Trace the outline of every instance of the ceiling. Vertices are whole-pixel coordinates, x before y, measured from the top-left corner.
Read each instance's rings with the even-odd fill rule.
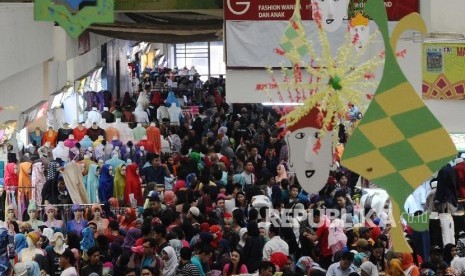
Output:
[[[196,12],[141,12],[135,13],[123,13],[115,14],[115,23],[107,24],[94,24],[87,29],[91,32],[113,38],[137,41],[142,41],[158,43],[187,43],[205,41],[215,41],[223,39],[223,18],[222,13],[213,14],[207,14]]]

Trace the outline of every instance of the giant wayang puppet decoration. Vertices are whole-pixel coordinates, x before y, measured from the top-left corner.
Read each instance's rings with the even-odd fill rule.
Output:
[[[279,82],[272,69],[268,69],[272,79],[271,83],[257,85],[257,90],[268,93],[272,90],[276,90],[281,101],[297,102],[303,104],[283,114],[282,123],[287,129],[287,139],[290,150],[290,164],[303,188],[309,192],[318,191],[325,183],[321,179],[329,174],[328,154],[331,147],[331,128],[336,129],[338,120],[346,116],[348,102],[360,107],[367,106],[371,98],[368,109],[351,135],[342,157],[342,165],[368,179],[387,191],[391,199],[393,210],[392,230],[393,246],[397,252],[407,252],[411,251],[403,236],[401,216],[416,230],[421,231],[428,228],[428,214],[411,218],[401,213],[400,208],[410,193],[426,179],[456,155],[456,150],[447,132],[425,105],[405,78],[396,60],[396,56],[403,56],[404,51],[399,54],[394,52],[400,36],[406,29],[414,29],[426,34],[426,27],[418,14],[410,14],[399,21],[390,38],[388,32],[386,11],[382,0],[368,0],[364,12],[375,21],[379,29],[368,36],[367,42],[357,45],[361,36],[347,30],[345,44],[339,47],[336,56],[332,55],[330,43],[325,33],[334,27],[327,27],[337,19],[327,17],[323,2],[333,2],[329,1],[313,0],[312,5],[314,22],[317,26],[320,51],[316,51],[315,42],[307,40],[303,25],[301,21],[299,8],[295,10],[280,41],[281,49],[275,49],[276,53],[286,57],[292,62],[292,68],[282,68],[281,73],[285,81]],[[368,45],[380,32],[383,38],[385,50],[365,60],[364,56]],[[374,79],[374,70],[384,61],[383,75],[379,84]],[[360,17],[361,26],[368,26],[366,20]],[[351,28],[356,28],[357,18],[352,21]],[[371,94],[370,88],[376,88],[376,95]],[[296,0],[296,6],[300,7],[300,1]]]
[[[404,75],[397,62],[395,54],[396,44],[402,32],[408,29],[414,29],[426,34],[426,27],[419,14],[413,13],[399,21],[390,40],[388,30],[386,11],[382,0],[369,0],[365,7],[365,11],[377,24],[384,40],[385,52],[385,62],[383,75],[373,99],[363,118],[354,131],[348,142],[342,158],[342,165],[372,181],[387,191],[391,199],[393,210],[393,226],[391,234],[395,251],[400,252],[407,252],[412,251],[404,238],[400,219],[402,215],[413,228],[419,231],[427,229],[429,214],[413,217],[401,213],[401,207],[409,195],[425,180],[441,167],[456,156],[456,150],[447,132],[422,101]]]

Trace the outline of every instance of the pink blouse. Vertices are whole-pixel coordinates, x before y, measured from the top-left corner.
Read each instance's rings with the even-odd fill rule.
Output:
[[[242,264],[239,271],[239,274],[248,274],[248,270],[245,264]],[[223,274],[224,276],[228,275],[228,271],[230,266],[229,262],[228,264],[226,264],[223,270]]]

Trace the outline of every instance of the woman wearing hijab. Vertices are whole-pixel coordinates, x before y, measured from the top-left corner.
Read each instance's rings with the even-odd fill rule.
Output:
[[[18,175],[18,168],[16,163],[8,163],[6,166],[5,170],[4,179],[4,184],[6,188],[11,187],[18,187],[19,178]]]
[[[175,276],[176,274],[176,270],[178,266],[178,261],[174,248],[170,246],[167,246],[162,249],[162,254],[163,266],[162,275],[165,276]]]
[[[124,195],[126,183],[126,172],[127,168],[125,164],[121,164],[123,165],[119,165],[116,169],[114,180],[113,196],[119,200],[122,201],[124,200]]]
[[[104,202],[106,201],[113,196],[113,189],[114,179],[111,173],[112,173],[112,166],[107,164],[105,164],[102,168],[101,170],[99,182],[98,192],[99,200],[100,202]]]
[[[21,193],[27,195],[27,199],[30,200],[32,196],[31,189],[31,175],[32,163],[30,162],[21,162],[19,168],[19,173],[18,182],[19,190]]]
[[[97,168],[98,170],[98,165],[96,164],[90,164],[86,183],[86,190],[89,201],[90,202],[97,202],[97,193],[99,185],[99,178]]]
[[[211,246],[216,249],[217,247],[218,249],[218,242],[222,239],[223,235],[221,227],[218,225],[212,225],[209,230],[211,234],[212,234],[214,238],[211,243]]]
[[[238,249],[243,251],[244,246],[247,239],[247,228],[241,228],[239,231],[239,239],[240,239],[237,247]]]
[[[14,238],[15,252],[17,257],[21,251],[22,250],[26,248],[27,248],[27,243],[25,234],[19,233],[14,236]]]
[[[374,264],[369,261],[367,261],[361,264],[363,265],[360,266],[361,272],[361,276],[378,276],[379,274],[377,268]]]
[[[328,246],[331,248],[333,256],[336,252],[340,251],[346,246],[347,242],[347,237],[344,232],[344,222],[340,219],[335,219],[333,221],[329,227],[328,244]]]
[[[123,216],[120,216],[119,221],[120,228],[122,228],[127,231],[135,226],[136,218],[136,213],[134,208],[126,208]]]
[[[32,193],[32,199],[39,204],[42,204],[42,195],[41,197],[42,190],[46,181],[46,179],[44,173],[44,166],[42,162],[38,162],[33,164],[32,169],[32,179],[31,177],[33,190]]]
[[[138,206],[142,206],[144,202],[143,203],[143,199],[141,189],[141,183],[139,173],[139,169],[137,164],[134,163],[127,166],[126,175],[126,184],[125,188],[124,197],[125,202],[130,203],[130,199],[129,194],[133,194]]]
[[[141,231],[141,229],[137,228],[131,228],[127,233],[125,237],[124,242],[122,246],[123,250],[131,250],[131,246],[132,248],[135,244],[137,239],[138,239],[142,236]]]
[[[395,258],[389,262],[388,271],[386,271],[386,275],[395,276],[405,276],[404,270],[402,268],[402,264],[400,260]]]
[[[249,271],[258,271],[260,262],[255,261],[257,260],[261,260],[263,255],[262,256],[263,250],[263,241],[260,235],[257,222],[253,221],[249,221],[247,228],[247,239],[244,246],[244,261]]]
[[[414,260],[412,254],[410,253],[402,253],[401,264],[403,270],[405,274],[405,275],[414,276],[418,276],[420,275],[419,268],[414,264]]]
[[[277,175],[275,177],[275,183],[279,185],[283,179],[288,179],[287,172],[284,165],[283,164],[279,164],[277,167]]]
[[[80,249],[85,253],[91,248],[95,246],[94,232],[92,228],[91,227],[87,227],[82,230],[82,239],[80,243]]]

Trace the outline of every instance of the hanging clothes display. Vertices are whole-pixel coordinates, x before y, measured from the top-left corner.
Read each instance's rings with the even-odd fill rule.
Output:
[[[68,123],[64,123],[63,128],[61,128],[58,130],[58,134],[57,139],[58,142],[67,140],[68,138],[69,140],[69,136],[73,134],[73,129],[69,128],[69,127]]]
[[[4,184],[6,188],[14,187],[18,187],[19,178],[17,172],[18,171],[16,163],[8,163],[6,166],[4,181]]]
[[[38,126],[35,130],[30,133],[29,138],[31,143],[33,142],[37,143],[35,144],[40,147],[42,144],[43,133]]]
[[[107,141],[112,141],[114,137],[120,138],[120,134],[118,129],[112,126],[109,126],[105,131],[106,137],[105,137]]]
[[[73,203],[82,204],[88,204],[89,202],[84,186],[83,177],[80,166],[74,162],[69,162],[64,168],[63,176],[67,190],[68,191]]]
[[[155,153],[155,149],[154,144],[151,140],[145,139],[143,139],[139,141],[138,145],[139,147],[143,146],[148,152]]]
[[[107,164],[105,164],[101,169],[98,192],[100,202],[104,202],[106,201],[113,196],[113,189],[114,179],[110,172],[110,169],[111,165]]]
[[[32,171],[32,200],[34,200],[38,205],[42,204],[42,197],[41,195],[43,187],[46,181],[46,179],[44,173],[44,166],[42,162],[38,162],[33,164]]]
[[[126,169],[127,171],[126,165],[123,164],[116,167],[115,175],[114,180],[113,196],[119,200],[121,201],[124,200],[124,196],[126,183]]]
[[[154,123],[152,123],[146,130],[147,135],[147,139],[153,143],[154,151],[155,153],[160,154],[161,150],[161,138],[160,129],[156,127]]]
[[[85,185],[88,198],[91,203],[95,203],[98,202],[97,193],[99,186],[99,176],[97,175],[97,171],[98,165],[96,164],[90,164],[89,169],[87,176],[87,180]]]
[[[84,100],[86,105],[85,110],[86,111],[91,111],[93,107],[97,107],[98,103],[97,93],[92,91],[91,91],[84,93]]]
[[[73,122],[79,121],[78,114],[78,106],[79,104],[78,99],[79,95],[78,94],[73,92],[63,101],[63,108],[65,111],[63,115],[64,115],[64,122],[72,123]],[[70,133],[68,133],[66,137],[66,139]]]
[[[105,130],[104,130],[96,125],[97,124],[93,124],[92,127],[87,129],[87,134],[89,138],[93,141],[96,141],[99,137],[100,136],[105,137]]]
[[[126,184],[125,188],[124,199],[126,202],[130,202],[130,194],[133,194],[138,206],[142,206],[144,202],[143,201],[142,190],[141,186],[140,177],[138,173],[138,165],[134,163],[129,165],[128,164],[126,171]]]
[[[32,196],[31,183],[32,163],[28,162],[21,162],[19,168],[19,179],[18,186],[20,187],[19,190],[23,195],[26,195],[27,199],[31,200]]]
[[[80,122],[78,126],[75,128],[73,130],[74,139],[78,140],[76,141],[81,141],[85,136],[87,132],[87,127],[86,129],[83,125],[84,122]]]
[[[141,140],[144,136],[147,136],[147,132],[145,128],[140,124],[136,124],[138,125],[133,129],[132,130],[134,138],[134,141],[137,142]]]
[[[51,147],[55,147],[57,143],[58,132],[57,134],[56,130],[55,132],[52,126],[49,126],[48,129],[48,131],[43,134],[42,143],[42,144],[46,144],[46,142],[49,142]]]

